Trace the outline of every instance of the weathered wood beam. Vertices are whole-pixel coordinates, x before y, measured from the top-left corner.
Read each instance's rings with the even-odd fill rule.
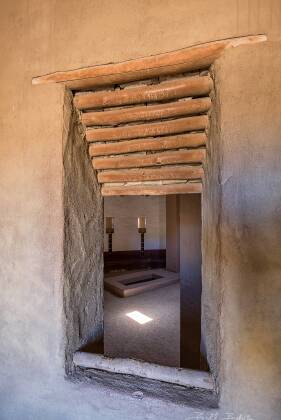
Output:
[[[174,194],[197,193],[202,193],[202,183],[186,183],[178,183],[163,185],[135,185],[113,186],[108,186],[104,184],[101,189],[102,196],[115,196],[138,195],[163,195]]]
[[[147,168],[141,169],[141,168],[125,170],[110,170],[98,172],[98,181],[101,183],[128,182],[147,181],[170,180],[180,180],[195,179],[199,179],[203,177],[204,173],[202,166],[189,166],[185,165],[179,166],[171,166],[173,165],[159,168]]]
[[[179,50],[166,53],[113,64],[99,65],[67,71],[61,71],[34,78],[31,83],[35,84],[58,83],[64,82],[72,89],[85,89],[98,86],[122,83],[132,81],[145,79],[161,75],[168,75],[205,68],[209,67],[223,52],[226,48],[235,47],[244,44],[254,43],[266,41],[267,37],[264,35],[254,35],[211,42],[186,48]]]
[[[134,104],[168,100],[194,96],[200,96],[209,94],[213,84],[212,80],[210,76],[197,76],[193,77],[189,77],[181,78],[152,85],[142,85],[121,90],[105,91],[78,93],[74,96],[74,104],[79,110],[88,109],[92,109],[108,107]]]
[[[83,124],[87,126],[97,125],[95,126],[103,125],[108,125],[106,126],[122,124],[130,122],[145,121],[183,116],[188,115],[192,115],[207,112],[211,106],[211,100],[208,96],[204,98],[201,98],[185,100],[157,105],[143,106],[133,107],[101,112],[89,112],[83,113],[81,119]]]
[[[177,135],[173,136],[159,137],[123,141],[108,143],[91,143],[89,147],[89,153],[91,157],[98,156],[105,156],[117,154],[123,154],[136,152],[166,150],[172,149],[187,148],[191,147],[192,148],[203,146],[206,144],[207,137],[203,131],[199,133],[194,133]]]
[[[94,169],[107,169],[130,168],[135,168],[151,166],[166,165],[172,164],[191,163],[202,163],[205,158],[205,149],[196,149],[192,150],[183,150],[149,154],[144,154],[132,156],[120,156],[100,158],[93,158],[92,162]]]
[[[112,128],[88,129],[86,131],[86,140],[90,142],[111,141],[116,141],[124,139],[144,138],[147,137],[163,135],[176,134],[190,131],[205,130],[208,124],[208,115],[201,115],[172,120],[154,123],[131,125]]]

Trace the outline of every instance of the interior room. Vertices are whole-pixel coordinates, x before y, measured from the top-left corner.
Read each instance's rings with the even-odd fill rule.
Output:
[[[180,197],[176,195],[164,196],[123,196],[105,197],[104,202],[104,312],[104,355],[110,357],[131,358],[166,366],[177,367],[183,366],[190,367],[191,360],[185,360],[180,355],[188,339],[189,359],[196,359],[195,354],[201,340],[197,331],[200,327],[200,290],[197,294],[186,286],[186,271],[191,275],[192,267],[184,260],[180,261],[180,247],[191,256],[196,238],[193,231],[186,231],[188,223],[193,225],[192,229],[198,228],[200,241],[201,210],[200,202],[196,209],[197,218],[193,220],[186,220],[185,212],[191,215],[192,209],[189,203],[185,204],[185,196]],[[200,245],[197,250],[199,276],[195,279],[201,289],[201,250]],[[205,368],[203,355],[194,362],[196,368]],[[181,321],[181,317],[187,320],[193,319],[193,324],[188,326],[188,335],[184,329],[185,325]],[[180,205],[187,207],[180,216]],[[196,194],[192,200],[196,202]],[[188,302],[192,297],[192,305]]]

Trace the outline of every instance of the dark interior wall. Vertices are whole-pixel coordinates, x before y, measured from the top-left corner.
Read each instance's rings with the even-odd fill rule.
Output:
[[[213,268],[210,274],[213,278],[208,280],[208,288],[220,288],[221,294],[217,302],[218,293],[214,292],[208,296],[203,293],[204,307],[216,306],[212,316],[220,315],[220,340],[221,352],[219,378],[222,406],[237,413],[246,412],[254,418],[275,420],[280,417],[281,365],[280,347],[281,337],[281,309],[280,305],[281,285],[281,243],[281,144],[280,140],[281,124],[280,112],[281,106],[281,79],[280,75],[281,57],[281,43],[277,42],[244,47],[227,52],[215,65],[216,93],[219,112],[217,136],[218,136],[220,173],[213,183],[218,182],[217,187],[220,191],[220,202],[205,208],[204,213],[205,222],[209,211],[218,211],[218,215],[213,215],[208,218],[208,224],[218,219],[220,226],[218,231],[215,224],[208,227],[208,233],[205,237],[205,257],[210,251],[213,258],[217,249],[218,278]],[[206,334],[206,340],[208,355],[214,347],[216,338]],[[209,326],[216,320],[209,319]],[[203,278],[203,290],[207,278]]]
[[[87,146],[84,136],[83,128],[79,121],[77,113],[73,108],[72,101],[72,94],[66,91],[64,105],[64,143],[63,148],[64,184],[64,278],[63,293],[66,324],[66,365],[68,372],[71,368],[72,356],[73,352],[85,345],[95,342],[101,342],[103,338],[103,201],[95,172],[87,155]]]
[[[180,222],[179,213],[179,195],[167,195],[166,198],[166,269],[173,272],[180,272],[180,231],[179,220]]]
[[[180,344],[180,365],[187,368],[200,369],[200,352],[201,330],[201,292],[202,288],[201,273],[201,194],[187,194],[179,196],[180,232],[180,327],[181,331]]]

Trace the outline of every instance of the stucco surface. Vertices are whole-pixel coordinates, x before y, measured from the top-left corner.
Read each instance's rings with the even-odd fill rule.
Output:
[[[67,370],[71,370],[72,354],[80,348],[90,343],[102,342],[103,338],[103,203],[96,173],[87,154],[87,147],[84,130],[72,103],[72,96],[71,92],[66,91],[64,102],[63,160],[64,174],[63,180],[64,192],[64,265],[63,304],[65,317],[66,339],[65,343],[66,351]]]
[[[281,243],[281,145],[280,141],[281,123],[280,117],[281,103],[281,79],[279,70],[281,63],[281,42],[275,42],[228,52],[215,64],[216,86],[216,94],[220,109],[217,132],[220,161],[219,183],[221,190],[220,203],[211,208],[218,211],[220,226],[217,239],[220,251],[216,260],[219,267],[217,277],[213,277],[213,286],[221,291],[213,294],[218,300],[220,315],[221,368],[220,377],[222,404],[237,412],[247,410],[254,418],[276,420],[281,416],[281,359],[280,354],[281,332],[280,328],[281,320],[280,298],[281,294]],[[208,351],[214,344],[214,338],[208,338]],[[210,236],[207,244],[210,248],[210,241],[217,238]],[[211,228],[209,236],[215,231]]]
[[[213,373],[218,394],[220,391],[220,382],[219,378],[220,370],[221,346],[221,330],[220,326],[222,295],[223,292],[220,272],[221,246],[220,236],[221,222],[221,155],[222,151],[221,140],[221,106],[219,92],[219,86],[216,82],[216,72],[213,68],[212,75],[214,82],[214,88],[211,94],[213,106],[210,116],[208,142],[206,146],[207,152],[207,157],[204,166],[205,177],[203,182],[202,205],[202,285],[201,308],[201,350],[205,356],[207,355],[208,363]]]
[[[7,2],[1,1],[0,25],[2,37],[0,49],[0,128],[1,132],[0,153],[0,259],[1,305],[0,356],[0,419],[85,419],[89,418],[120,419],[188,418],[192,413],[188,408],[151,400],[140,401],[91,386],[71,384],[64,380],[63,254],[64,230],[63,191],[63,90],[57,86],[31,86],[31,77],[54,71],[133,58],[173,50],[197,43],[227,37],[266,32],[271,40],[281,39],[281,4],[279,0],[264,1],[184,0],[155,0],[59,1],[14,0]],[[240,49],[229,53],[220,74],[225,72],[222,98],[229,101],[241,70],[245,81],[253,77],[250,90],[240,89],[235,103],[237,107],[235,117],[231,116],[234,106],[230,101],[223,111],[225,134],[224,199],[224,235],[225,309],[223,313],[224,349],[227,361],[224,367],[225,389],[223,396],[226,402],[237,410],[256,410],[262,420],[276,420],[277,401],[275,394],[278,386],[276,343],[278,339],[277,309],[274,303],[277,293],[277,210],[275,169],[277,155],[276,146],[279,133],[278,97],[268,76],[269,69],[277,87],[281,59],[276,60],[276,54],[267,56],[267,64],[247,48],[242,46],[239,60]],[[242,112],[250,108],[259,111],[255,131],[251,123],[244,120],[243,137],[237,132]],[[254,84],[264,96],[266,88],[270,89],[271,118],[265,121],[261,103]],[[236,73],[231,72],[231,62],[236,59]],[[257,173],[254,157],[262,164]],[[235,177],[227,171],[229,166],[235,170]],[[264,149],[252,147],[257,141]],[[260,344],[251,354],[253,343]],[[245,104],[237,103],[239,94]],[[248,73],[249,63],[255,71]],[[233,137],[242,139],[237,143],[232,141]],[[264,398],[268,398],[268,405],[263,405]],[[268,164],[272,175],[267,174]],[[267,84],[260,84],[261,77]]]

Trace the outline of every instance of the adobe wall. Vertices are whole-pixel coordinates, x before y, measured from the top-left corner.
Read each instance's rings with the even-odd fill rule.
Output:
[[[65,348],[66,370],[71,372],[72,364],[72,357],[74,352],[90,344],[100,348],[103,342],[103,202],[99,185],[97,181],[97,177],[87,153],[84,129],[79,120],[79,116],[72,103],[72,93],[66,90],[63,105],[64,110],[63,151],[63,198],[64,220],[64,236],[63,247],[64,253],[63,276],[63,306],[65,317]]]
[[[116,419],[171,418],[185,418],[192,412],[188,409],[146,399],[140,401],[126,395],[122,399],[114,393],[85,385],[71,384],[64,379],[65,320],[63,310],[64,209],[63,204],[63,114],[64,92],[60,86],[31,86],[31,77],[49,72],[129,59],[181,48],[196,43],[240,35],[267,33],[270,40],[280,40],[280,26],[281,5],[279,0],[246,2],[242,1],[154,0],[62,1],[14,0],[1,4],[0,27],[2,31],[0,81],[0,128],[1,132],[0,153],[0,227],[1,231],[0,256],[1,314],[0,345],[0,397],[1,419],[37,418],[39,412],[43,419],[112,418]],[[255,131],[245,122],[243,139],[238,131],[241,110],[253,109],[260,110],[262,100],[251,90],[247,92],[254,95],[252,101],[239,89],[240,103],[235,102],[235,112],[226,90],[241,80],[238,72],[230,73],[230,61],[235,58],[238,70],[249,76],[248,65],[255,69],[265,64],[253,53],[243,47],[230,53],[218,70],[222,81],[222,98],[227,104],[222,108],[225,162],[223,168],[224,183],[222,221],[223,264],[222,273],[226,281],[222,313],[223,349],[225,360],[222,376],[222,394],[225,406],[252,412],[260,410],[262,420],[276,419],[277,405],[274,393],[278,384],[276,365],[277,310],[274,304],[277,293],[277,251],[268,252],[276,242],[276,189],[274,173],[277,153],[272,151],[280,129],[276,113],[280,104],[273,91],[270,124],[260,113]],[[273,66],[275,55],[267,55],[263,46],[269,67],[262,67],[264,82],[269,80],[264,74],[270,70],[276,87],[280,67]],[[252,76],[262,96],[271,85],[261,84],[257,73]],[[261,165],[258,177],[251,158],[253,151]],[[263,144],[263,153],[258,149],[248,148],[255,140]],[[271,407],[261,407],[261,389],[264,402],[267,397]],[[271,180],[266,176],[268,164],[272,169]],[[236,177],[229,178],[229,168],[234,168]],[[242,195],[245,206],[239,207]],[[260,343],[257,350],[253,343]]]
[[[220,226],[218,236],[220,244],[218,282],[214,279],[213,287],[220,287],[220,317],[221,339],[220,380],[223,405],[237,412],[247,412],[257,419],[277,419],[281,411],[280,393],[281,389],[281,358],[280,353],[281,331],[281,310],[280,306],[281,286],[281,248],[280,244],[281,232],[281,147],[280,139],[281,125],[280,113],[281,107],[281,78],[280,74],[281,56],[281,42],[262,44],[229,51],[215,63],[216,92],[217,100],[220,105],[219,126],[220,169],[219,180],[221,190],[219,208],[219,216]],[[209,245],[214,238],[210,237]]]

